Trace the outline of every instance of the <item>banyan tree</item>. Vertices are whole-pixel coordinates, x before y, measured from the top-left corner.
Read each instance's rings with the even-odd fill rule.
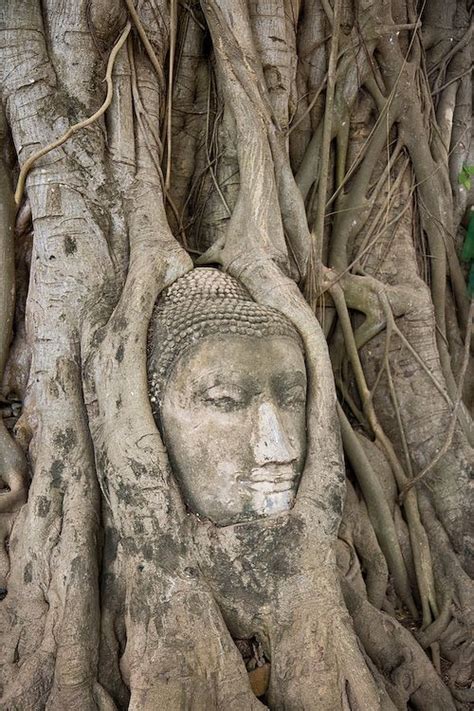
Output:
[[[473,378],[472,351],[474,230],[472,176],[472,2],[461,0],[3,0],[0,9],[0,377],[0,707],[5,710],[258,710],[466,710],[474,699],[470,686],[474,619],[472,502]]]

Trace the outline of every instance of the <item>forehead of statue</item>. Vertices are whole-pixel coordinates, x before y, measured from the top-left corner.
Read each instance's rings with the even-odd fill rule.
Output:
[[[306,371],[303,353],[296,340],[285,336],[269,336],[264,338],[255,336],[243,336],[231,334],[207,336],[188,347],[177,359],[168,379],[165,394],[171,389],[177,389],[183,392],[189,390],[210,387],[218,384],[235,383],[257,391],[266,386],[274,388],[296,385],[306,386]]]

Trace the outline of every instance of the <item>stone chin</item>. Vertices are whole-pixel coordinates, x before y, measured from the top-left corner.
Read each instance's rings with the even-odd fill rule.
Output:
[[[215,511],[214,506],[211,510],[207,509],[198,511],[194,506],[191,511],[201,518],[209,520],[218,527],[224,527],[246,523],[271,516],[287,513],[292,507],[294,503],[296,494],[295,489],[289,489],[285,491],[266,493],[258,492],[254,493],[245,500],[244,500],[240,511],[232,514],[223,510]]]
[[[254,495],[253,504],[254,516],[260,517],[278,514],[288,511],[292,506],[294,502],[296,492],[294,486],[281,491],[275,491],[266,493],[262,492],[258,492]]]

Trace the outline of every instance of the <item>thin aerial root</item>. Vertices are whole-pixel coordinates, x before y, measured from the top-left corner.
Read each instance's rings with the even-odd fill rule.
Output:
[[[419,616],[411,593],[407,570],[404,562],[391,512],[383,491],[380,481],[373,470],[363,448],[338,402],[337,408],[345,452],[354,470],[365,500],[371,522],[393,578],[397,593],[415,619]]]
[[[91,125],[103,115],[112,102],[113,93],[112,70],[118,53],[125,42],[131,28],[130,22],[127,22],[119,38],[113,48],[109,57],[105,78],[107,85],[107,92],[105,100],[99,109],[91,116],[73,125],[59,138],[33,154],[28,159],[23,165],[20,172],[15,193],[15,202],[18,209],[22,200],[26,178],[36,161],[51,151],[59,147],[66,142],[69,138],[80,130]]]
[[[161,85],[163,88],[165,85],[165,80],[163,70],[150,42],[132,0],[125,0],[128,9],[133,22],[142,41],[151,63],[157,74]]]
[[[165,191],[168,193],[170,189],[171,175],[172,147],[172,118],[173,96],[174,67],[176,44],[177,22],[177,5],[176,0],[171,0],[170,7],[170,38],[169,61],[168,93],[167,102],[167,155],[165,179]]]
[[[381,427],[372,402],[355,341],[353,330],[343,292],[339,285],[334,285],[330,290],[343,330],[346,347],[355,376],[364,411],[376,438],[386,455],[395,476],[399,490],[406,484],[408,478],[399,460],[391,442]],[[427,626],[432,621],[431,612],[437,615],[437,605],[431,557],[427,536],[420,519],[417,498],[413,495],[417,492],[411,491],[405,502],[405,508],[410,535],[417,579],[423,612],[423,626]]]

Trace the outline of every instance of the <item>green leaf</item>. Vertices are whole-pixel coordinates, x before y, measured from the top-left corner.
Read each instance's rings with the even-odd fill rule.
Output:
[[[471,298],[474,298],[474,262],[471,266],[470,271],[468,277],[468,282],[467,287],[468,293]]]
[[[466,235],[461,254],[461,258],[464,262],[468,262],[474,259],[474,212],[471,212]]]
[[[463,172],[461,172],[458,176],[458,182],[468,191],[470,190],[471,186],[471,181],[469,177]]]
[[[468,192],[471,188],[471,176],[474,176],[474,165],[463,165],[462,169],[458,176],[458,183],[462,185]]]

